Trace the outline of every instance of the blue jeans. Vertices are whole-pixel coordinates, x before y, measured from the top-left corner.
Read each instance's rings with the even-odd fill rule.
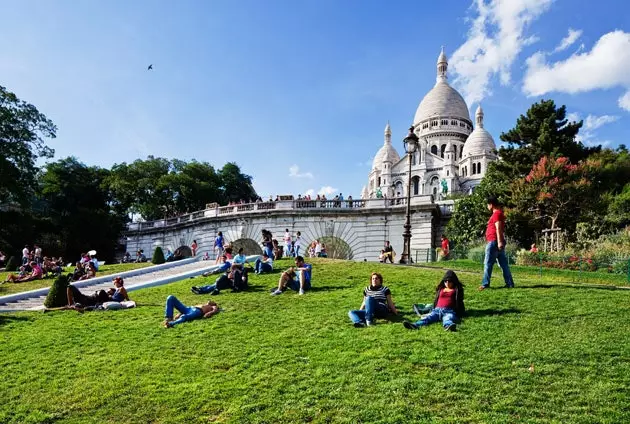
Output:
[[[215,283],[216,284],[202,286],[198,288],[197,292],[199,293],[197,294],[205,294],[210,293],[217,289],[217,284]]]
[[[169,295],[166,301],[165,318],[172,321],[173,315],[173,309],[177,309],[181,314],[179,318],[171,323],[173,326],[181,323],[199,318],[203,315],[201,309],[192,306],[190,307],[183,304],[173,295]]]
[[[255,262],[255,270],[257,273],[270,272],[272,271],[272,267],[271,265],[267,263],[263,263],[261,259],[259,257]]]
[[[273,248],[271,247],[265,246],[263,250],[266,255],[271,258],[274,258],[273,252]]]
[[[299,256],[300,246],[295,246],[294,249],[294,257],[295,257]]]
[[[301,286],[300,287],[299,273],[303,271],[298,271],[298,276],[297,278],[293,280],[289,279],[287,282],[287,287],[292,290],[296,291],[300,290]],[[311,284],[310,280],[305,280],[304,285],[304,290],[308,290],[311,288]]]
[[[418,326],[422,326],[437,322],[441,320],[444,327],[447,327],[451,325],[456,321],[457,317],[455,313],[452,309],[448,308],[434,308],[428,315],[422,318],[414,324]]]
[[[376,318],[385,318],[388,313],[388,307],[379,302],[375,299],[371,297],[367,296],[365,299],[365,310],[352,310],[348,312],[348,316],[349,316],[353,323],[365,323],[365,321],[372,321]]]
[[[499,250],[497,241],[492,241],[487,243],[485,251],[484,268],[484,273],[482,283],[482,287],[489,287],[494,263],[498,258],[499,265],[502,270],[505,283],[508,287],[513,287],[514,285],[513,279],[510,270],[506,254],[504,249]]]

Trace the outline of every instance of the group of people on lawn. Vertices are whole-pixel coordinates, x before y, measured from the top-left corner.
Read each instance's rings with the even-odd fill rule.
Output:
[[[464,299],[464,289],[455,272],[448,270],[436,287],[433,303],[429,305],[413,305],[413,309],[420,318],[415,322],[403,321],[404,328],[414,330],[432,323],[441,322],[446,331],[456,331],[457,323],[465,314]],[[486,253],[483,279],[479,290],[486,290],[489,286],[494,262],[498,260],[507,287],[511,289],[514,285],[505,253],[504,216],[496,198],[488,198],[488,209],[493,212],[486,229]],[[363,301],[359,309],[349,311],[348,316],[355,327],[372,326],[376,319],[386,319],[391,315],[397,315],[398,311],[393,300],[391,290],[384,284],[382,275],[375,272],[370,276],[370,283],[363,291]],[[241,291],[247,289],[248,285],[246,258],[241,247],[236,256],[228,259],[226,252],[222,250],[220,270],[225,272],[213,284],[200,287],[192,286],[192,292],[201,295],[205,294],[218,295],[221,290],[230,288],[234,291]],[[184,322],[200,318],[208,318],[219,312],[219,305],[211,300],[204,304],[193,306],[186,306],[171,294],[166,301],[164,326],[169,328]],[[272,289],[271,296],[277,296],[290,289],[303,296],[311,287],[312,265],[305,262],[303,257],[299,255],[295,257],[295,265],[282,273],[278,281],[278,285]],[[84,295],[75,287],[71,285],[67,288],[68,307],[76,309],[76,305],[93,305],[107,300],[120,301],[129,299],[121,277],[115,277],[114,282],[115,288],[103,293],[98,292],[91,296]],[[273,255],[266,248],[261,258],[257,258],[253,271],[257,274],[267,273],[273,271]],[[264,241],[272,235],[264,233]],[[176,309],[178,314],[174,315]]]
[[[455,272],[448,270],[436,287],[432,305],[413,305],[413,310],[420,318],[415,322],[403,321],[404,328],[412,330],[440,321],[446,331],[456,331],[457,323],[465,314],[464,297],[464,289]],[[486,228],[486,245],[483,280],[478,290],[483,291],[489,287],[494,263],[498,261],[503,273],[506,288],[513,288],[514,284],[505,253],[505,235],[504,231],[505,217],[496,197],[488,197],[487,206],[492,213]],[[359,309],[349,311],[349,317],[355,327],[372,326],[376,319],[385,319],[392,314],[397,315],[398,311],[393,300],[391,290],[383,284],[383,276],[376,272],[371,274],[370,283],[363,291],[363,301]],[[168,297],[164,324],[167,328],[192,319],[212,316],[219,311],[218,305],[211,300],[207,304],[191,307],[184,305],[172,295]],[[303,296],[311,287],[312,266],[304,262],[304,258],[298,255],[295,259],[295,266],[282,273],[278,283],[278,287],[273,289],[271,295],[276,296],[282,294],[288,287]],[[268,272],[273,269],[272,253],[265,251],[262,259],[256,260],[255,273]],[[216,294],[220,291],[217,284],[203,288],[193,287],[193,292],[200,294],[208,293]],[[393,251],[387,242],[387,256],[390,261],[393,256]],[[229,272],[233,276],[239,268],[232,266]],[[173,308],[181,312],[173,318]]]

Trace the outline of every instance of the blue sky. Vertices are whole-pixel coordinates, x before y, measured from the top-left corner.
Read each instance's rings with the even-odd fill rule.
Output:
[[[395,147],[403,154],[402,141],[421,99],[435,84],[435,63],[442,44],[449,58],[449,81],[464,95],[472,112],[480,100],[485,110],[485,126],[499,143],[499,134],[513,126],[517,117],[536,101],[547,97],[567,106],[573,118],[587,119],[583,139],[587,144],[630,145],[630,3],[620,0],[568,0],[446,1],[442,2],[346,0],[288,1],[272,0],[224,1],[0,1],[3,24],[0,29],[0,84],[35,105],[58,125],[58,137],[50,143],[59,159],[72,154],[87,164],[107,167],[151,155],[209,162],[217,168],[232,160],[254,178],[254,186],[261,195],[326,191],[359,197],[374,155],[383,143],[383,129],[390,120]]]

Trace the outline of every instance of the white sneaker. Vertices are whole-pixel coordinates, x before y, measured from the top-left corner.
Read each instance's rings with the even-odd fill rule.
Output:
[[[373,321],[366,321],[366,325],[368,326],[372,326],[374,325]]]
[[[302,289],[299,290],[299,295],[304,295],[305,293],[306,292]]]
[[[276,290],[270,294],[273,296],[276,296],[282,294],[282,291],[280,290]]]

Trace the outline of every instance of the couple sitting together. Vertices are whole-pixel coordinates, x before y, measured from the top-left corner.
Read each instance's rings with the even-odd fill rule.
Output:
[[[124,280],[118,276],[113,279],[114,288],[106,290],[99,290],[90,295],[84,294],[76,287],[71,284],[66,287],[67,305],[57,308],[51,308],[45,309],[45,311],[60,310],[66,310],[70,309],[82,312],[86,310],[91,310],[98,309],[100,305],[110,302],[115,302],[119,303],[129,301],[129,297],[124,285]],[[113,309],[126,308],[135,306],[135,302],[130,302],[132,305],[120,305],[116,308],[110,307]]]
[[[461,319],[465,311],[464,304],[464,289],[456,274],[448,270],[436,288],[436,293],[432,309],[425,315],[421,315],[423,311],[417,305],[413,305],[414,311],[422,317],[414,323],[407,321],[402,322],[405,328],[414,330],[422,326],[441,321],[445,331],[456,331],[456,322]],[[390,313],[399,314],[393,302],[390,289],[383,285],[383,279],[380,273],[372,273],[370,286],[366,287],[363,292],[363,302],[359,310],[352,310],[348,314],[355,327],[371,326],[376,318],[386,319]]]

